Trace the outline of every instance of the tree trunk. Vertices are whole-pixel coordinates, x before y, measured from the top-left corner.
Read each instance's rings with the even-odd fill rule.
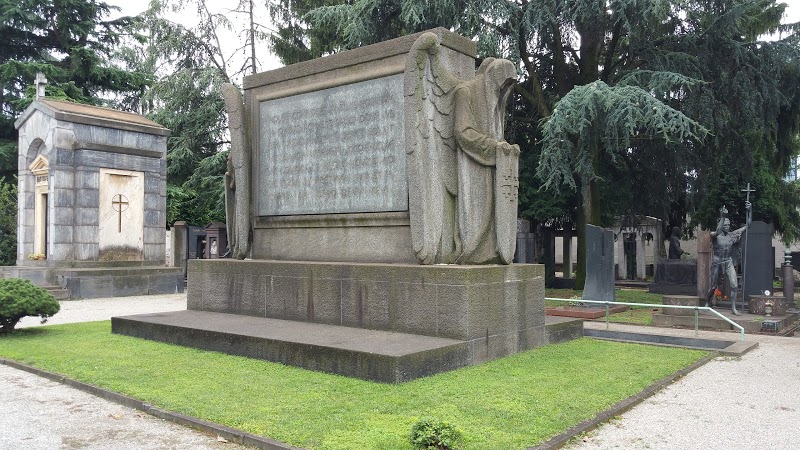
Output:
[[[578,213],[577,234],[578,238],[577,247],[577,261],[575,289],[583,289],[585,284],[586,272],[586,253],[585,230],[587,224],[596,225],[601,225],[601,220],[602,212],[601,208],[599,187],[596,179],[588,180],[576,175],[576,181],[581,190],[578,200]],[[592,167],[598,168],[601,145],[598,130],[593,127],[590,133],[589,145],[591,145],[590,151],[592,156]]]

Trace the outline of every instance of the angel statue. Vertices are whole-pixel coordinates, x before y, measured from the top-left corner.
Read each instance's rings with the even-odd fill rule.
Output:
[[[249,214],[250,186],[249,147],[244,106],[241,94],[236,86],[225,82],[221,89],[227,112],[231,141],[231,148],[228,158],[224,182],[225,186],[225,199],[226,221],[230,253],[234,258],[243,259],[248,255],[250,243],[250,218]]]
[[[417,39],[408,56],[405,79],[406,111],[406,144],[409,187],[409,208],[413,248],[421,264],[451,263],[462,264],[511,264],[516,244],[516,229],[519,147],[503,140],[506,105],[517,75],[513,64],[508,60],[485,58],[473,79],[465,81],[458,78],[445,67],[439,38],[434,33],[424,33]]]

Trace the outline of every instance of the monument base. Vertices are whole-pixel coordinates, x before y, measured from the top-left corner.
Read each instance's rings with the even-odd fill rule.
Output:
[[[40,264],[27,264],[6,268],[3,276],[29,279],[33,284],[47,288],[59,288],[56,292],[64,295],[55,295],[59,300],[166,294],[183,292],[184,282],[181,268],[149,265],[154,262],[132,261],[106,262],[89,261],[69,262],[35,261]]]
[[[783,297],[759,295],[751,295],[748,301],[748,311],[753,314],[768,316],[781,316],[786,314],[789,307],[788,301]]]
[[[112,333],[120,334],[235,355],[267,360],[308,369],[385,383],[399,383],[475,364],[480,355],[489,353],[489,340],[464,341],[402,333],[248,316],[197,311],[177,311],[173,312],[136,315],[112,318]],[[583,335],[583,321],[563,318],[547,318],[543,338],[536,346],[576,339]]]
[[[579,337],[583,328],[561,323],[552,332],[546,329],[544,310],[544,269],[542,265],[519,264],[482,266],[377,264],[245,260],[190,260],[187,302],[189,312],[122,317],[112,319],[112,332],[270,360],[311,369],[385,382],[399,382],[498,358],[543,345],[553,340]]]

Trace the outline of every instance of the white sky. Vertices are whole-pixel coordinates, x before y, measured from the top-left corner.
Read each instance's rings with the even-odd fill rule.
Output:
[[[105,0],[108,4],[117,6],[121,8],[120,15],[137,15],[146,10],[150,0]],[[260,64],[259,71],[269,70],[281,67],[280,63],[274,55],[270,54],[265,45],[264,48],[257,49]],[[206,0],[212,13],[225,13],[236,7],[238,0]],[[784,21],[790,23],[800,21],[800,0],[783,0],[787,5]],[[223,52],[232,52],[241,46],[238,36],[233,32],[219,33],[223,48]],[[193,25],[192,21],[197,21],[190,7],[179,16],[172,19],[187,26]],[[233,56],[232,67],[236,67],[240,65],[244,58]],[[266,11],[263,12],[262,22],[268,22]]]

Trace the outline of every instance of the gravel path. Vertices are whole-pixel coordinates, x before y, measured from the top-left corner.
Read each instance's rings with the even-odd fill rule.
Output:
[[[234,450],[248,448],[231,443],[219,442],[217,438],[155,417],[140,411],[113,403],[56,382],[4,365],[0,365],[0,403],[3,409],[0,415],[0,449],[30,450],[75,449],[105,450],[110,449],[127,450],[154,449],[194,450],[219,449]],[[61,301],[61,311],[49,320],[48,324],[109,320],[112,316],[186,309],[186,294],[181,294],[69,301]],[[28,317],[19,322],[18,327],[40,326],[39,319]]]
[[[652,450],[697,449],[711,450],[760,449],[800,449],[800,338],[747,335],[745,339],[759,341],[759,347],[738,358],[720,357],[715,359],[651,397],[618,418],[587,434],[582,440],[567,448],[574,450],[613,449],[648,449]],[[739,336],[732,333],[701,332],[700,337],[734,340]],[[659,330],[657,331],[694,337],[693,330]],[[639,332],[653,329],[646,327],[618,326],[620,330]],[[605,328],[605,324],[587,323],[588,326]]]

